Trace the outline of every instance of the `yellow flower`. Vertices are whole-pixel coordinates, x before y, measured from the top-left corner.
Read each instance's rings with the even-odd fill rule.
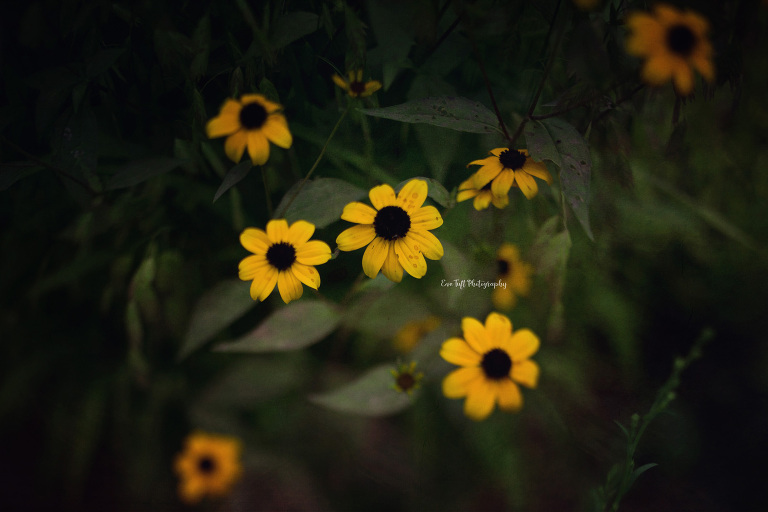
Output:
[[[393,338],[393,344],[398,351],[402,353],[410,352],[421,339],[427,334],[437,328],[440,324],[440,319],[433,314],[423,319],[408,322],[400,328]]]
[[[519,411],[523,404],[523,398],[518,384],[531,388],[536,388],[539,375],[539,366],[529,359],[539,348],[539,338],[527,328],[512,333],[512,324],[506,316],[498,313],[490,313],[484,325],[474,318],[466,317],[462,319],[463,338],[450,338],[443,343],[440,354],[448,362],[462,367],[447,375],[443,381],[443,394],[449,398],[465,398],[464,413],[473,420],[484,420],[491,412],[497,402],[500,409],[508,411]]]
[[[443,255],[443,247],[439,240],[429,231],[442,225],[443,220],[435,206],[422,206],[427,196],[428,188],[426,181],[414,179],[405,184],[396,196],[392,187],[386,184],[375,187],[368,192],[373,208],[360,202],[353,202],[346,205],[340,218],[359,224],[341,232],[335,241],[341,251],[352,251],[368,245],[362,259],[363,270],[368,277],[375,278],[380,270],[389,279],[395,282],[401,282],[404,270],[413,277],[420,278],[426,274],[427,268],[425,257],[434,260],[440,259]]]
[[[501,246],[497,252],[498,273],[499,279],[507,286],[495,288],[492,294],[492,300],[495,307],[499,309],[506,310],[512,309],[515,305],[517,296],[524,296],[528,295],[531,285],[531,275],[533,272],[533,267],[528,263],[521,260],[518,249],[515,245],[506,243]]]
[[[689,10],[680,11],[666,4],[659,4],[654,7],[654,15],[643,13],[632,13],[626,21],[630,31],[627,42],[627,53],[646,59],[641,72],[643,80],[652,85],[661,85],[672,79],[677,92],[682,95],[687,95],[693,90],[694,84],[693,68],[697,69],[706,80],[713,81],[715,74],[712,58],[713,48],[707,37],[708,23],[702,16]]]
[[[414,360],[409,364],[400,364],[396,369],[390,370],[394,378],[393,388],[399,392],[404,392],[410,395],[415,390],[420,387],[420,383],[423,378],[423,372],[415,372],[416,362]]]
[[[499,197],[506,196],[513,184],[519,187],[525,196],[529,199],[533,198],[538,192],[538,187],[534,177],[541,179],[551,185],[552,177],[543,162],[534,162],[525,149],[518,150],[505,148],[497,148],[490,151],[491,156],[471,162],[467,165],[482,165],[474,176],[476,188],[491,182],[491,191],[493,195]]]
[[[240,441],[235,438],[201,432],[191,433],[186,439],[183,451],[176,456],[173,468],[180,479],[178,491],[181,500],[191,504],[198,503],[204,496],[219,497],[226,495],[241,476],[242,470],[240,459],[241,447]]]
[[[282,112],[282,106],[268,100],[261,94],[244,94],[240,100],[227,99],[221,109],[219,114],[207,123],[206,130],[208,138],[215,138],[227,136],[225,143],[225,151],[228,157],[236,163],[240,161],[246,148],[252,161],[253,165],[263,165],[268,160],[270,152],[269,141],[283,148],[289,148],[292,144],[292,136],[289,130],[287,122]]]
[[[478,180],[487,178],[487,173],[480,175],[480,173],[475,173],[459,185],[457,197],[457,203],[474,197],[473,206],[478,211],[488,208],[491,203],[497,208],[501,209],[508,205],[509,200],[507,195],[497,196],[492,193],[492,179],[488,179],[486,183],[480,183]]]
[[[281,298],[287,303],[302,296],[303,290],[302,283],[314,289],[320,286],[320,277],[314,266],[327,262],[331,257],[330,247],[325,242],[310,239],[315,229],[314,225],[300,219],[289,226],[285,219],[269,220],[265,231],[257,228],[246,228],[240,236],[242,246],[254,254],[243,259],[239,264],[239,278],[244,281],[253,280],[250,291],[253,300],[265,300],[277,285]]]
[[[366,82],[362,82],[363,69],[360,69],[356,71],[348,71],[348,79],[343,78],[335,73],[332,77],[333,82],[347,92],[349,96],[354,98],[361,97],[367,97],[371,95],[382,87],[382,84],[378,81],[373,80]]]

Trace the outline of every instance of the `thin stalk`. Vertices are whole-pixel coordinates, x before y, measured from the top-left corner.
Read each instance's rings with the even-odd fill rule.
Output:
[[[291,204],[296,198],[305,184],[311,176],[321,160],[330,142],[334,136],[340,125],[350,109],[352,102],[350,101],[333,128],[327,139],[314,163],[291,197],[287,202],[285,206],[279,213],[278,217],[284,215],[288,210]]]
[[[495,99],[489,78],[486,71],[482,58],[475,42],[474,38],[470,33],[470,41],[482,75],[495,113],[499,122],[500,127],[506,139],[510,140],[510,145],[513,140],[510,137],[499,108]]]

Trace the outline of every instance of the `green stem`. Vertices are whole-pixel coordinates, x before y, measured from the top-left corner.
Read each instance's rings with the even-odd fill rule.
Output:
[[[506,139],[510,140],[510,146],[513,140],[510,137],[499,108],[495,99],[489,78],[479,51],[475,42],[474,38],[470,33],[470,41],[482,75],[495,113],[499,122],[499,125]]]
[[[350,109],[352,102],[350,101],[333,128],[327,139],[314,163],[289,200],[287,201],[285,206],[275,218],[285,215],[292,203],[296,198],[305,184],[309,179],[321,160],[330,142],[334,136],[340,125]]]

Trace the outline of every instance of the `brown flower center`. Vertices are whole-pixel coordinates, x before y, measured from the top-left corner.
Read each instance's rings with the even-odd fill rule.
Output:
[[[509,375],[512,365],[512,361],[507,352],[499,348],[495,348],[485,353],[481,362],[481,366],[487,378],[493,380],[499,380]]]
[[[365,92],[365,83],[358,81],[354,81],[349,84],[349,90],[356,96],[358,96]]]
[[[498,259],[497,262],[498,270],[498,274],[501,276],[506,276],[510,273],[511,267],[510,263],[508,260],[502,259]]]
[[[266,254],[266,257],[269,263],[275,268],[280,271],[288,270],[296,260],[296,251],[293,245],[286,242],[281,242],[271,245]]]
[[[415,377],[410,373],[406,372],[398,375],[396,379],[396,384],[404,393],[414,388],[416,381]]]
[[[240,123],[245,129],[252,130],[261,128],[265,122],[268,116],[266,109],[260,104],[254,101],[253,103],[249,103],[241,108],[239,117]]]
[[[668,47],[672,52],[684,57],[689,57],[694,49],[697,40],[696,36],[688,26],[681,24],[671,27],[667,32],[667,43]]]
[[[516,170],[521,169],[524,165],[526,160],[526,156],[521,152],[516,150],[509,149],[502,152],[499,156],[499,160],[503,167],[507,169]]]
[[[377,212],[373,225],[376,235],[390,241],[405,237],[411,226],[411,221],[407,212],[401,208],[396,206],[386,206]]]
[[[214,459],[206,455],[199,458],[198,463],[198,470],[202,473],[206,474],[210,474],[214,472],[216,468],[216,463]]]

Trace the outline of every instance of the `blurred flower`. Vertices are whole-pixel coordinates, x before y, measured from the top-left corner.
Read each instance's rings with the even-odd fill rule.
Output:
[[[400,328],[393,338],[393,344],[398,351],[402,353],[410,352],[421,339],[427,334],[437,328],[440,324],[440,320],[437,316],[431,315],[423,319],[408,322]]]
[[[416,362],[414,360],[409,364],[400,364],[396,369],[390,370],[394,378],[393,388],[399,392],[404,392],[410,395],[415,390],[420,387],[420,382],[423,378],[423,372],[415,372]]]
[[[439,240],[429,231],[442,225],[443,220],[435,206],[422,206],[427,196],[428,188],[426,181],[414,179],[404,185],[396,197],[391,186],[384,184],[370,190],[369,197],[374,208],[359,202],[353,202],[346,205],[341,215],[341,219],[360,224],[341,232],[335,241],[341,251],[352,251],[368,245],[362,259],[363,270],[368,277],[375,278],[380,270],[389,279],[395,282],[401,282],[404,268],[412,277],[421,278],[426,274],[427,268],[425,257],[434,260],[440,259],[443,255],[443,247]]]
[[[219,497],[226,495],[241,475],[242,469],[240,460],[241,444],[237,438],[205,433],[199,431],[189,435],[186,439],[183,451],[177,455],[174,464],[174,469],[180,479],[178,490],[180,498],[184,502],[192,504],[199,502],[204,496]]]
[[[263,165],[268,160],[270,151],[269,141],[283,148],[289,148],[292,144],[292,136],[289,130],[286,119],[282,113],[282,106],[268,100],[261,94],[244,94],[239,101],[227,98],[218,115],[207,123],[206,130],[208,138],[215,138],[227,136],[225,143],[225,151],[228,157],[236,163],[240,161],[246,146],[253,165]]]
[[[634,13],[627,18],[627,25],[630,31],[627,41],[627,53],[645,59],[641,74],[644,81],[652,85],[661,85],[672,79],[676,90],[679,94],[688,95],[694,87],[693,67],[699,71],[703,77],[709,81],[714,80],[715,73],[712,58],[712,46],[707,37],[708,23],[702,16],[689,10],[681,11],[665,4],[657,4],[653,10],[654,14]]]
[[[540,178],[550,184],[553,179],[543,162],[534,162],[525,149],[518,150],[505,148],[497,148],[490,151],[491,156],[471,162],[467,165],[482,165],[475,175],[475,184],[479,186],[491,182],[491,191],[494,196],[506,196],[513,184],[518,186],[528,199],[533,198],[539,190],[534,177]]]
[[[499,309],[506,310],[512,309],[516,303],[516,296],[524,296],[528,295],[531,285],[531,275],[533,272],[533,267],[528,263],[521,260],[518,249],[515,245],[506,243],[501,246],[497,252],[498,276],[506,285],[506,287],[496,287],[493,292],[492,299],[494,306]]]
[[[253,300],[265,300],[277,284],[281,298],[287,303],[302,296],[303,290],[302,283],[314,289],[320,286],[320,277],[314,266],[326,263],[331,257],[330,247],[325,242],[310,239],[315,229],[314,225],[300,219],[289,226],[285,219],[269,220],[265,231],[257,228],[246,228],[240,236],[242,246],[254,254],[243,259],[239,264],[239,278],[244,281],[253,280],[250,291]]]
[[[487,173],[482,175],[476,173],[460,184],[456,202],[460,202],[474,197],[473,206],[478,211],[488,208],[491,203],[496,207],[500,209],[506,207],[509,200],[507,195],[497,196],[493,194],[491,189],[492,179],[488,179],[484,184],[478,180],[487,178]]]
[[[366,97],[371,95],[382,87],[382,84],[378,81],[373,80],[366,82],[362,82],[363,69],[360,69],[356,71],[348,71],[348,79],[343,78],[335,73],[332,77],[333,82],[347,92],[349,96],[354,98],[361,97]]]
[[[443,343],[440,354],[448,362],[462,367],[449,374],[443,381],[443,394],[449,398],[466,398],[464,405],[465,414],[473,420],[483,420],[490,414],[497,402],[501,410],[516,411],[522,407],[523,399],[518,384],[531,388],[536,388],[539,375],[539,366],[529,359],[539,348],[539,338],[527,328],[512,333],[512,325],[508,317],[495,312],[489,314],[484,325],[474,318],[466,317],[462,319],[463,338],[450,338]]]
[[[601,0],[573,0],[573,2],[579,9],[584,10],[592,10],[600,4]]]

